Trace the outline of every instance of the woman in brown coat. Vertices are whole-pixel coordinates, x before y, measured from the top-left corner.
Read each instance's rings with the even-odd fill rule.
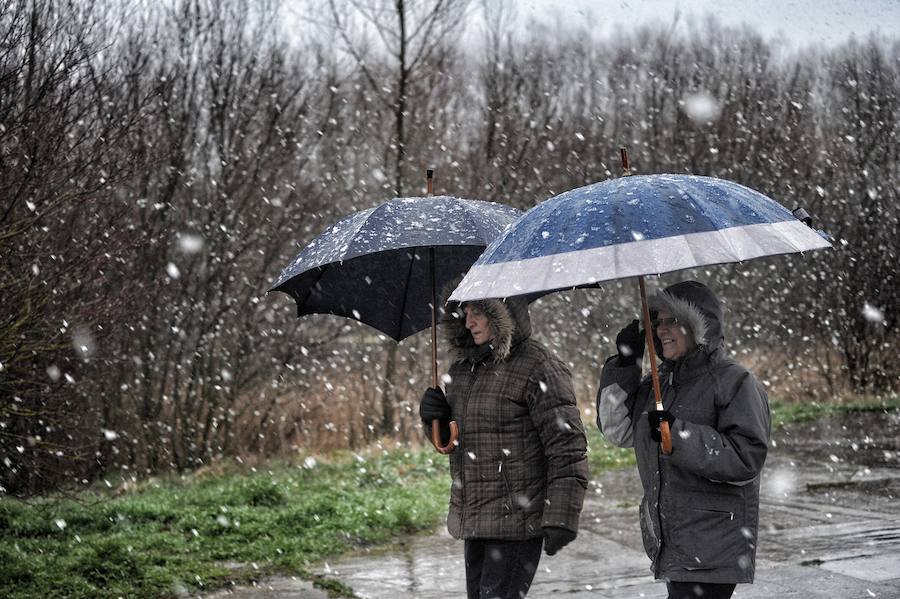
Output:
[[[446,395],[439,389],[428,388],[419,406],[423,422],[455,420],[459,427],[458,447],[450,454],[452,480],[448,529],[453,537],[464,540],[468,599],[519,598],[526,596],[540,559],[542,546],[550,556],[575,538],[587,482],[586,439],[574,395],[571,376],[565,365],[531,337],[531,325],[526,301],[514,298],[506,300],[488,300],[449,306],[442,323],[452,358]]]

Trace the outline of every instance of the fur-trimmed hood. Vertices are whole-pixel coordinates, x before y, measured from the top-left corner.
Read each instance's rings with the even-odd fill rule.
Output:
[[[531,336],[531,326],[527,300],[522,298],[490,299],[462,303],[446,301],[460,281],[456,281],[447,286],[441,296],[444,305],[440,320],[443,335],[448,344],[448,352],[452,363],[465,361],[480,362],[490,357],[495,362],[501,362],[507,359],[516,346]],[[466,304],[472,304],[486,314],[493,336],[492,341],[483,346],[477,346],[465,325],[465,315],[463,309]]]
[[[684,281],[667,287],[663,292],[651,296],[648,300],[650,310],[656,312],[663,310],[670,313],[686,326],[698,346],[702,346],[709,351],[719,348],[724,348],[724,312],[720,302],[709,288],[696,281]]]

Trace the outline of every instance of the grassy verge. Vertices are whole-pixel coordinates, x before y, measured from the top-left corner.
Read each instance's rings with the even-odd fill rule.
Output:
[[[378,543],[434,525],[445,512],[449,477],[442,459],[432,461],[432,454],[398,452],[365,458],[348,456],[304,467],[280,467],[267,472],[221,474],[154,481],[121,497],[82,493],[77,500],[57,500],[28,504],[3,498],[0,504],[0,597],[150,597],[183,596],[228,580],[248,580],[275,571],[303,574],[305,567],[324,558],[363,545]]]
[[[87,598],[187,596],[200,590],[222,586],[225,581],[249,581],[277,571],[308,577],[307,568],[324,559],[361,546],[386,542],[397,536],[435,527],[445,516],[450,481],[445,459],[428,450],[409,452],[397,451],[366,456],[332,455],[327,463],[308,460],[303,467],[279,466],[265,472],[204,473],[149,481],[119,497],[104,493],[82,493],[76,500],[58,499],[28,504],[4,498],[0,503],[0,597],[50,597]],[[592,473],[634,462],[630,452],[611,447],[598,434],[592,433],[590,455]]]
[[[590,475],[591,479],[596,479],[603,471],[635,465],[634,451],[630,448],[619,448],[608,441],[602,435],[594,424],[591,422],[586,424],[586,431],[588,439],[588,458]]]
[[[774,399],[770,400],[770,406],[772,414],[772,427],[776,428],[787,424],[840,414],[871,411],[894,410],[900,409],[900,395],[886,398],[857,398],[845,401],[811,402],[785,402]]]

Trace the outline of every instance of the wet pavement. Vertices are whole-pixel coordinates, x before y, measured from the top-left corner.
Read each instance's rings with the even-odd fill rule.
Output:
[[[735,599],[806,598],[815,599],[900,598],[900,412],[852,414],[786,427],[776,432],[763,476],[756,584],[737,586]],[[665,585],[652,580],[641,544],[637,513],[640,491],[636,471],[629,469],[607,473],[591,484],[577,539],[554,557],[543,556],[529,598],[562,593],[573,599],[666,597]],[[394,545],[348,557],[320,567],[317,573],[345,584],[363,599],[396,598],[442,599],[465,596],[462,543],[451,538],[442,527],[434,534],[410,538]],[[273,599],[320,599],[327,596],[307,582],[288,578],[263,580],[257,587],[221,591],[212,597],[267,597]]]

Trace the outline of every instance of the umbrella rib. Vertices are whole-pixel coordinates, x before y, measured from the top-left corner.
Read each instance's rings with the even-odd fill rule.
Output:
[[[416,248],[410,248],[412,252],[410,256],[409,266],[405,283],[403,287],[407,292],[403,294],[403,299],[399,315],[399,321],[396,338],[401,338],[402,333],[407,302],[409,295],[409,287],[415,262],[415,258],[419,248],[415,247]]]

